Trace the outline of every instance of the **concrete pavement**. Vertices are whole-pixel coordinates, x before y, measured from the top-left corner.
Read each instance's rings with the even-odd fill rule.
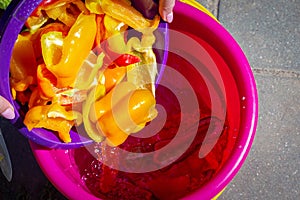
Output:
[[[233,0],[219,0],[218,5],[218,18],[222,24],[231,34],[240,45],[248,59],[253,71],[257,84],[259,96],[259,121],[255,139],[252,148],[244,165],[234,179],[228,186],[219,199],[223,200],[232,199],[300,199],[300,99],[300,26],[299,22],[300,14],[300,1],[294,0],[280,0],[276,1],[262,0],[237,1]],[[212,10],[216,10],[215,7],[210,8],[211,2],[217,2],[214,0],[199,0],[205,5]]]

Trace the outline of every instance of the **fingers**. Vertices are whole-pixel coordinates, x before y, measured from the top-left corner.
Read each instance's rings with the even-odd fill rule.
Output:
[[[160,0],[159,3],[159,12],[163,20],[169,23],[171,23],[173,20],[173,9],[175,5],[175,0]]]
[[[143,14],[143,16],[147,18],[148,19],[153,19],[157,13],[158,9],[158,5],[156,1],[152,0],[131,0],[132,6],[136,9]]]
[[[14,110],[11,104],[5,99],[1,96],[0,97],[0,115],[8,119],[13,119],[15,116]]]

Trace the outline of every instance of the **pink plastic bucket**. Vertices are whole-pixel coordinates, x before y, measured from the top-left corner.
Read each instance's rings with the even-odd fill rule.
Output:
[[[231,141],[232,147],[226,161],[220,170],[216,173],[212,179],[195,191],[185,196],[185,199],[211,199],[221,192],[237,173],[245,160],[250,149],[254,136],[256,128],[258,112],[258,104],[256,87],[252,72],[247,60],[239,46],[228,32],[217,22],[206,14],[188,5],[178,2],[175,7],[174,14],[175,12],[174,22],[169,26],[174,32],[170,39],[170,53],[168,61],[169,66],[182,74],[196,92],[202,93],[203,95],[212,95],[211,100],[216,99],[216,115],[222,115],[223,102],[225,102],[225,117],[232,134]],[[46,149],[31,142],[32,149],[37,160],[44,173],[60,192],[70,199],[98,199],[84,185],[79,171],[79,167],[74,162],[74,150]],[[215,82],[210,84],[213,89],[209,94],[205,91],[202,91],[199,82],[205,81],[198,72],[194,65],[199,65],[205,68],[201,73],[206,70]],[[186,35],[199,45],[204,52],[208,53],[211,59],[208,59],[197,51],[197,47],[194,47],[184,40]],[[180,81],[168,77],[168,71],[166,71],[165,81],[172,84],[179,88],[181,87]],[[184,54],[188,54],[185,58],[179,57]],[[214,88],[214,84],[218,86],[218,90]],[[211,64],[217,66],[211,68]]]

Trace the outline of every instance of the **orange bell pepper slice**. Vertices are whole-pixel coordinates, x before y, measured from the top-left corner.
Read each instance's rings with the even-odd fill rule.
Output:
[[[50,99],[54,97],[56,88],[55,86],[57,82],[56,77],[48,70],[44,64],[42,64],[38,66],[37,71],[38,86],[40,93],[41,98],[44,99]]]
[[[26,114],[24,121],[24,123],[26,126],[30,131],[34,128],[45,128],[53,131],[57,131],[59,135],[60,139],[62,139],[65,143],[71,142],[70,134],[69,133],[71,129],[75,123],[75,119],[80,121],[77,123],[81,123],[82,119],[82,118],[79,113],[78,113],[74,111],[67,111],[66,108],[61,106],[57,104],[53,104],[51,105],[45,105],[32,107]]]
[[[100,48],[101,43],[104,40],[105,36],[105,29],[103,21],[104,21],[104,14],[99,15],[97,14],[96,16],[97,30],[94,44],[95,48]],[[99,54],[100,53],[100,49],[96,52]]]
[[[117,67],[113,68],[108,68],[104,71],[105,83],[105,87],[107,92],[109,91],[125,77],[127,71],[126,67]]]
[[[34,50],[32,44],[32,42],[30,41],[28,36],[24,36],[20,34],[19,33],[17,40],[13,49],[10,65],[10,79],[12,87],[13,88],[17,91],[25,91],[30,85],[35,83],[36,82],[35,73],[36,75],[37,64],[35,58]]]

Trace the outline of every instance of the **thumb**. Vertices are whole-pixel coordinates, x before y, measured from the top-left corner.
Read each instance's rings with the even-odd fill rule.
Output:
[[[8,119],[13,119],[15,116],[14,110],[11,104],[5,99],[1,96],[0,97],[0,115]]]
[[[159,12],[163,20],[169,23],[171,23],[173,20],[173,9],[175,5],[175,0],[160,0],[159,3]]]

